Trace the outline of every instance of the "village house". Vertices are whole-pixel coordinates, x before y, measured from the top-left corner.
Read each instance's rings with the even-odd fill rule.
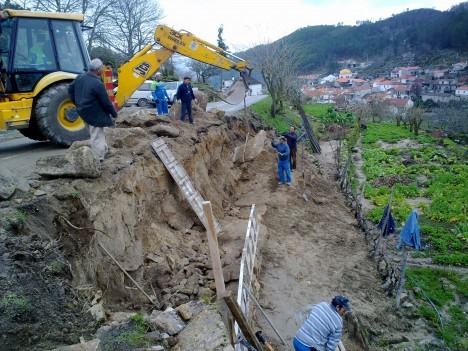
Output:
[[[342,69],[341,71],[340,69],[339,75],[339,79],[347,78],[349,78],[347,79],[352,78],[352,72],[348,69]]]
[[[407,111],[406,110],[412,107],[413,107],[414,103],[411,99],[407,99],[389,98],[391,99],[387,99],[383,100],[382,105],[383,109],[390,115],[394,116],[399,114],[403,114]]]
[[[309,75],[304,75],[298,76],[299,81],[303,84],[306,85],[313,85],[318,83],[318,78],[319,76],[315,74],[311,74]]]
[[[467,68],[468,66],[468,61],[464,61],[466,62],[461,62],[453,64],[452,66],[452,70],[455,71],[461,71]]]
[[[460,97],[466,99],[468,98],[468,85],[464,85],[457,88],[455,92],[455,95]]]

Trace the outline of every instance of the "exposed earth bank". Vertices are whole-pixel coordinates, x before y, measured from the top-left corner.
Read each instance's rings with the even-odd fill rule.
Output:
[[[373,261],[366,257],[369,249],[351,211],[345,204],[334,178],[332,152],[325,148],[322,156],[307,155],[293,175],[293,186],[276,185],[276,156],[269,144],[268,132],[260,132],[259,121],[247,123],[245,118],[225,117],[222,111],[205,112],[199,109],[195,113],[196,125],[180,124],[174,120],[157,119],[147,111],[140,111],[131,116],[119,115],[118,128],[107,131],[110,153],[95,178],[49,178],[32,175],[7,200],[0,202],[1,231],[0,236],[0,350],[48,350],[58,346],[96,338],[95,332],[118,311],[139,311],[148,316],[156,311],[182,307],[199,298],[207,302],[216,291],[204,229],[173,180],[150,146],[150,141],[162,136],[185,169],[203,198],[211,201],[214,213],[223,229],[218,239],[227,289],[235,291],[250,206],[255,203],[262,223],[261,254],[256,271],[259,284],[254,284],[259,301],[289,344],[282,347],[261,316],[257,314],[255,323],[263,328],[277,350],[292,350],[291,341],[298,326],[295,322],[295,310],[305,305],[331,299],[335,294],[347,294],[356,313],[345,325],[352,330],[358,319],[370,350],[408,349],[444,350],[421,320],[411,319],[412,309],[396,312],[393,308],[394,299],[385,295]],[[182,350],[198,349],[193,338],[186,343],[177,330],[162,341],[151,343],[167,349]],[[366,349],[353,333],[344,333],[344,346],[350,351]],[[104,251],[103,246],[158,306],[152,305]],[[71,150],[84,150],[81,155],[86,158],[86,146],[77,143]],[[101,340],[108,340],[113,334],[104,334],[100,328]],[[55,158],[57,168],[67,160]],[[229,350],[224,339],[219,344]],[[304,191],[309,201],[304,200]]]

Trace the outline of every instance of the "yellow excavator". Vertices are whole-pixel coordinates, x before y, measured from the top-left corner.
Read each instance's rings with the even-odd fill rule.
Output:
[[[24,136],[36,140],[49,140],[57,144],[68,146],[75,141],[89,138],[88,132],[83,122],[76,112],[75,107],[68,97],[68,85],[81,73],[85,72],[90,59],[83,38],[81,26],[85,15],[7,9],[0,12],[0,130],[19,130]],[[175,53],[227,70],[235,69],[240,72],[240,77],[222,97],[227,103],[240,103],[248,89],[245,79],[252,69],[249,63],[185,31],[179,31],[160,25],[155,30],[154,39],[162,48],[154,49],[152,45],[148,45],[117,69],[118,90],[115,96],[115,102],[118,108],[122,107],[132,94],[144,81],[148,79]],[[107,83],[109,95],[114,94]],[[108,84],[110,77],[103,78]]]

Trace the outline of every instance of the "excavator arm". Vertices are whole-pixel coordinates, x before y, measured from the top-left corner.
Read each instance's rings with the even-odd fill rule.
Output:
[[[224,94],[225,100],[230,103],[237,103],[241,102],[248,88],[244,78],[252,69],[249,63],[225,51],[220,48],[201,39],[186,31],[177,31],[166,26],[161,25],[156,28],[154,36],[155,42],[164,48],[151,51],[152,46],[148,45],[120,67],[118,70],[118,90],[115,97],[115,101],[119,107],[122,107],[129,98],[145,80],[149,79],[174,53],[178,53],[184,56],[227,70],[236,69],[241,73],[242,84],[237,83],[233,84],[233,88]]]

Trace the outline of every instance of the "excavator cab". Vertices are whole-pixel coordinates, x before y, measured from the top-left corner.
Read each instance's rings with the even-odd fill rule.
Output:
[[[80,73],[85,72],[89,58],[82,36],[80,22],[84,16],[66,14],[58,15],[16,10],[3,10],[0,17],[0,102],[1,106],[0,117],[0,129],[18,129],[23,135],[36,140],[50,140],[60,144],[69,145],[73,142],[87,137],[87,131],[81,119],[76,116],[71,119],[66,111],[74,107],[67,95],[68,84]],[[60,101],[50,98],[57,95],[57,89],[61,94]]]

